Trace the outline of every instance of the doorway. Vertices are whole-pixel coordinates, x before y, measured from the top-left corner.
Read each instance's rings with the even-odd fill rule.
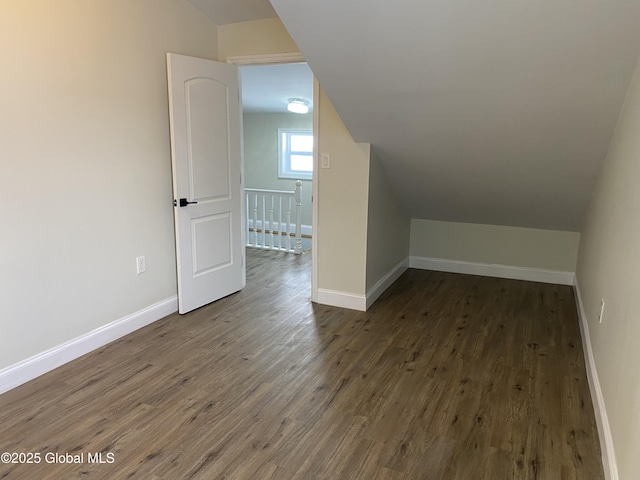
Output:
[[[240,66],[242,99],[244,156],[244,184],[248,202],[247,217],[247,244],[262,248],[287,249],[297,228],[296,201],[290,195],[296,191],[300,201],[300,251],[307,251],[311,248],[312,232],[312,210],[311,197],[313,170],[313,75],[306,63],[277,64]],[[283,193],[274,194],[265,191]]]
[[[312,201],[318,188],[313,173],[317,167],[317,114],[314,101],[317,94],[317,84],[308,66],[299,54],[276,55],[228,58],[227,62],[239,65],[241,82],[243,121],[244,165],[243,182],[246,190],[256,189],[293,191],[297,180],[302,184],[301,201],[301,222],[303,255],[311,255],[311,298],[315,302],[316,292],[317,238],[315,225],[317,216],[316,207]],[[286,108],[292,101],[309,109],[300,113],[293,113]],[[301,151],[297,149],[301,140],[308,145],[313,145],[312,150]],[[253,228],[251,217],[247,214],[247,228]],[[261,227],[258,221],[256,228]]]

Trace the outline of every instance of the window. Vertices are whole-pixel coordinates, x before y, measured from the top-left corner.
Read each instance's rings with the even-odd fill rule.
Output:
[[[278,128],[278,178],[299,179],[311,180],[313,172],[313,135],[311,130],[306,129]]]

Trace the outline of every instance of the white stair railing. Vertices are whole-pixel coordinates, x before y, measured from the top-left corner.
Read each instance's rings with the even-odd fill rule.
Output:
[[[302,254],[301,215],[301,209],[302,203],[301,198],[302,182],[298,180],[294,191],[287,191],[260,189],[245,188],[246,212],[247,223],[246,242],[247,247],[289,252],[297,254]],[[292,211],[295,216],[295,223],[292,223]],[[295,242],[292,247],[292,236]]]

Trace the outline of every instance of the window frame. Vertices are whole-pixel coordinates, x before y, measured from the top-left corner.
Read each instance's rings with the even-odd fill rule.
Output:
[[[312,129],[304,128],[290,128],[284,127],[278,129],[278,178],[281,179],[308,180],[312,180],[313,176],[313,150],[310,152],[299,152],[290,150],[290,136],[297,134],[305,134],[313,137],[313,133]],[[311,158],[312,171],[293,170],[291,167],[291,155],[307,155]]]

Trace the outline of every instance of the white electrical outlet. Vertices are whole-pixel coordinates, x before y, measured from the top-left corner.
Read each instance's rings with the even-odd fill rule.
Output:
[[[146,265],[145,256],[140,256],[136,258],[136,262],[137,274],[145,273],[146,269]]]
[[[603,319],[604,308],[605,304],[604,299],[601,299],[601,308],[599,316],[599,323],[602,323]]]

